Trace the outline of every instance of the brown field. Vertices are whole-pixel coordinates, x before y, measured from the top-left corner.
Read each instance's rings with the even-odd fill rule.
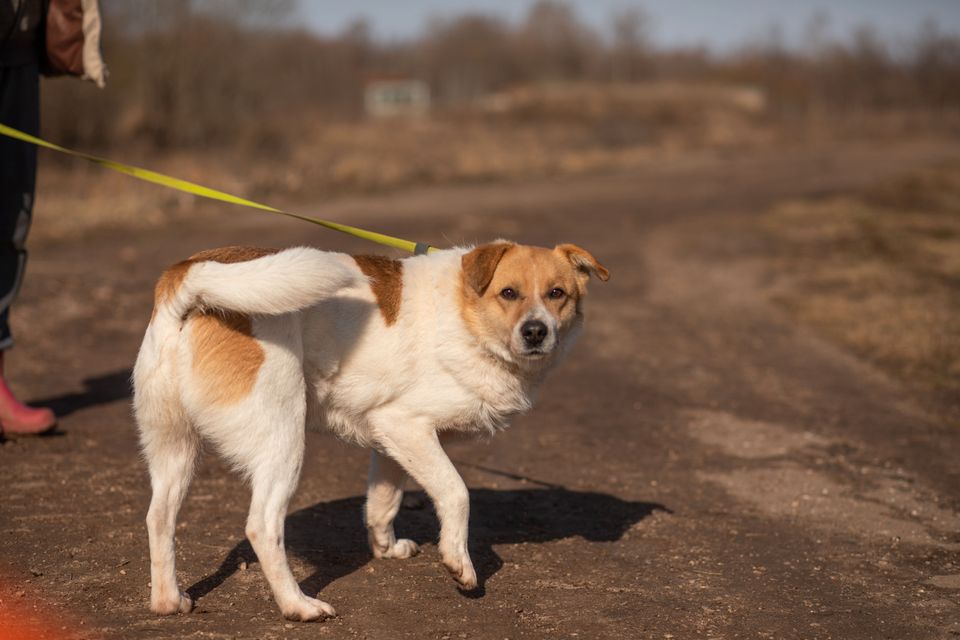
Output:
[[[497,94],[469,108],[445,111],[432,117],[358,120],[326,118],[319,112],[288,114],[272,128],[267,122],[255,138],[234,140],[231,153],[221,148],[160,151],[136,145],[111,153],[112,158],[246,197],[271,202],[331,198],[424,185],[517,181],[554,176],[568,176],[641,168],[674,158],[693,150],[747,150],[773,143],[775,129],[765,117],[761,94],[734,86],[700,86],[652,85],[644,87],[585,85],[558,85]],[[191,195],[160,192],[78,160],[51,156],[40,177],[47,222],[36,225],[36,236],[65,237],[98,226],[150,227],[190,214],[197,203]]]
[[[934,391],[950,408],[953,426],[960,426],[960,196],[960,164],[950,163],[926,170],[908,173],[854,194],[783,203],[774,208],[763,222],[765,231],[775,239],[774,269],[778,276],[770,285],[772,297],[802,324],[811,327],[859,355],[888,370],[909,384]]]

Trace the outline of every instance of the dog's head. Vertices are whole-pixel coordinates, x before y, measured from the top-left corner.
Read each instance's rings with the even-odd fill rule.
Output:
[[[462,309],[466,324],[486,348],[507,361],[522,364],[544,360],[558,351],[572,339],[582,323],[582,302],[591,274],[606,282],[610,273],[588,251],[571,244],[563,244],[551,249],[521,245],[502,241],[476,247],[462,257]]]

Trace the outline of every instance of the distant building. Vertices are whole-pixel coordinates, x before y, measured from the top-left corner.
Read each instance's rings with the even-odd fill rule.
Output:
[[[425,81],[407,78],[371,79],[366,84],[364,95],[365,110],[368,116],[377,117],[413,117],[426,115],[430,109],[430,97],[429,88]]]

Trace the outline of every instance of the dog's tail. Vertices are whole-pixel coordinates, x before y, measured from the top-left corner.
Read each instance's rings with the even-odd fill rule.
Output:
[[[168,269],[157,284],[154,316],[161,314],[181,320],[193,309],[221,309],[247,314],[279,315],[307,308],[332,295],[342,288],[358,284],[365,279],[361,271],[337,254],[304,247],[298,247],[277,252],[240,248],[232,248],[199,254]]]

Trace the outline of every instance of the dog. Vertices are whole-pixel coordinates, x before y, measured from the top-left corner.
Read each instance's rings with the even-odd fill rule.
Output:
[[[343,438],[372,449],[364,518],[373,555],[377,558],[409,558],[419,551],[415,541],[396,538],[393,526],[409,474],[433,501],[441,526],[439,549],[443,564],[465,591],[477,588],[477,577],[467,548],[468,490],[440,444],[441,433],[491,434],[505,427],[510,417],[529,409],[543,377],[568,349],[582,328],[584,295],[591,275],[606,282],[610,273],[586,250],[568,243],[549,249],[497,241],[481,246],[443,250],[399,260],[378,256],[353,256],[302,247],[279,250],[233,247],[202,252],[165,270],[156,286],[154,310],[134,367],[134,411],[153,491],[147,518],[151,564],[151,610],[158,614],[189,613],[194,603],[176,584],[174,537],[176,517],[188,488],[201,442],[209,443],[251,482],[252,498],[245,530],[282,614],[290,620],[308,621],[336,615],[331,605],[303,594],[289,567],[284,548],[284,518],[300,474],[307,428],[325,426]]]

